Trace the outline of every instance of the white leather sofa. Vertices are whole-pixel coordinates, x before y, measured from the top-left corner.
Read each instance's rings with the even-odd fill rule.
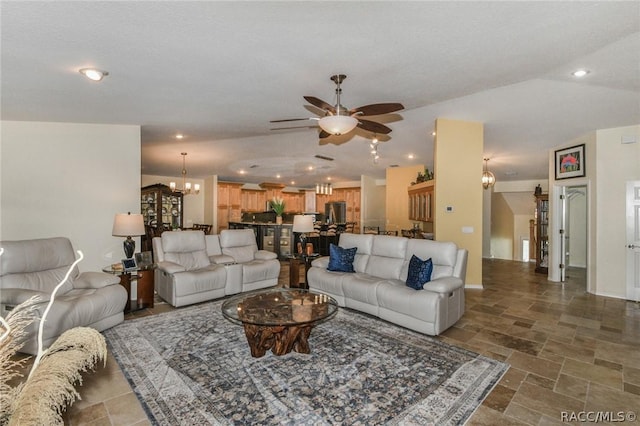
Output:
[[[77,259],[71,243],[67,238],[52,238],[17,241],[1,241],[0,246],[4,248],[4,252],[0,259],[0,313],[4,318],[17,305],[36,295],[42,298],[36,306],[37,318],[41,317],[50,299],[51,293],[64,277],[72,263]],[[119,277],[101,272],[79,272],[77,265],[70,275],[68,280],[58,291],[51,309],[46,318],[43,335],[43,347],[48,347],[66,330],[80,326],[91,327],[101,332],[124,321],[123,311],[127,302],[127,293],[124,287],[119,284]],[[38,349],[37,338],[39,320],[35,320],[28,329],[27,340],[20,352],[36,354]]]
[[[458,248],[455,243],[381,235],[341,233],[339,246],[345,248],[357,247],[353,265],[355,272],[336,272],[327,270],[329,263],[329,257],[324,257],[314,260],[307,276],[310,290],[328,294],[336,300],[340,306],[358,310],[413,330],[430,335],[437,335],[457,322],[464,313],[464,287],[466,270],[467,250]],[[413,253],[423,260],[432,259],[433,269],[430,282],[424,285],[424,290],[416,290],[406,285],[409,263]]]
[[[219,235],[205,235],[203,231],[165,231],[161,236],[153,238],[153,248],[156,264],[154,274],[156,291],[160,297],[175,307],[183,306],[239,293],[277,285],[280,268],[280,264],[275,253],[258,249],[254,233],[250,228],[241,230],[225,230]]]

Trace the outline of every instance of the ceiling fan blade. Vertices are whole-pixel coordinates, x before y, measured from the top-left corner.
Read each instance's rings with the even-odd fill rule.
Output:
[[[359,117],[359,124],[356,126],[358,127],[371,132],[375,133],[386,134],[391,133],[392,129],[382,124],[372,121],[361,119]]]
[[[310,120],[310,118],[296,118],[292,119],[288,119],[274,120],[269,121],[272,123],[284,122],[295,121],[301,121]]]
[[[283,130],[292,129],[305,128],[312,129],[317,127],[311,124],[310,125],[300,126],[282,127],[272,128],[269,130]]]
[[[329,111],[333,114],[335,114],[335,107],[315,97],[311,96],[304,96],[304,99],[311,104],[315,106],[324,110]]]
[[[319,138],[322,139],[326,138],[332,135],[324,130],[321,130],[319,133]]]
[[[358,107],[353,109],[349,111],[350,115],[358,113],[363,116],[378,115],[385,114],[397,111],[404,109],[403,105],[399,103],[380,103],[376,104],[372,104]]]

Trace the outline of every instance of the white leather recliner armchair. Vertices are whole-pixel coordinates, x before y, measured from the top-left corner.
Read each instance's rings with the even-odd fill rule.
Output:
[[[15,241],[1,241],[0,246],[4,248],[4,252],[0,259],[0,314],[4,317],[16,306],[34,296],[39,296],[40,300],[36,305],[36,314],[39,319],[44,312],[54,289],[62,280],[70,267],[77,258],[69,239],[60,237],[53,238]],[[43,345],[46,349],[64,332],[72,328],[83,326],[102,331],[123,322],[124,318],[123,312],[127,302],[127,293],[124,287],[119,284],[120,280],[117,276],[101,272],[79,272],[77,265],[71,273],[67,282],[59,289],[45,322],[43,336]],[[37,338],[39,320],[35,320],[27,329],[28,334],[21,352],[36,354],[38,349]]]
[[[222,254],[231,257],[238,264],[242,265],[242,292],[250,291],[277,285],[280,268],[280,263],[277,258],[277,254],[266,250],[259,250],[256,241],[255,235],[253,229],[238,229],[236,230],[222,230],[219,236],[220,245]]]
[[[224,264],[216,264],[211,262],[207,253],[205,235],[202,230],[191,231],[163,232],[161,236],[153,238],[154,257],[156,261],[156,268],[154,272],[155,286],[158,295],[164,300],[176,307],[187,305],[222,297],[227,296],[227,272]]]

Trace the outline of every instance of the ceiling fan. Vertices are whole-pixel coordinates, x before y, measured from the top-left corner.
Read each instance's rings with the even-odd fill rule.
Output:
[[[334,75],[330,78],[336,85],[336,96],[337,100],[336,105],[331,105],[324,101],[312,96],[304,96],[304,99],[312,105],[322,110],[324,114],[320,117],[298,118],[291,119],[273,120],[269,122],[274,123],[311,120],[317,121],[320,128],[319,137],[322,139],[334,135],[342,135],[347,133],[358,127],[364,130],[379,134],[386,134],[391,133],[392,129],[380,123],[362,118],[362,117],[386,114],[398,111],[404,109],[403,105],[399,103],[382,103],[366,105],[351,109],[345,108],[340,102],[341,89],[340,85],[346,79],[346,75],[345,74]],[[300,126],[296,127],[274,128],[270,130],[278,130],[305,127],[309,126]]]

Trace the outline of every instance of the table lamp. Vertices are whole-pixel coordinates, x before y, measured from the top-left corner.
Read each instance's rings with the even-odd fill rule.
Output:
[[[132,258],[135,250],[135,242],[130,236],[139,236],[145,233],[144,223],[142,214],[133,214],[129,213],[120,213],[115,215],[112,231],[113,236],[127,237],[124,242],[124,251],[127,259]]]
[[[304,249],[306,246],[306,233],[314,232],[314,216],[310,215],[295,215],[293,221],[293,226],[292,231],[295,233],[300,233],[300,242],[304,253]]]

